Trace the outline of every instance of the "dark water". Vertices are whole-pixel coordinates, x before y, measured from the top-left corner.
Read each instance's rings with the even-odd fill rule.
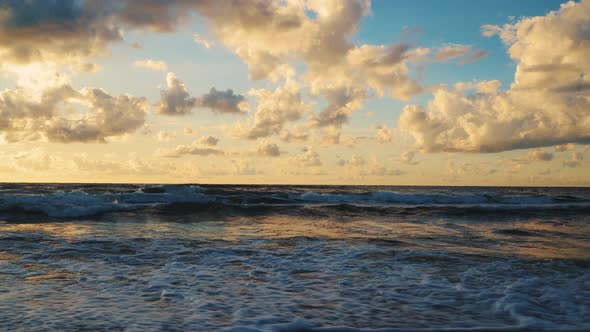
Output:
[[[590,330],[590,188],[563,188],[280,186],[27,185],[23,184],[0,184],[0,330],[44,331],[48,330],[203,331],[334,331],[485,328],[516,330]]]

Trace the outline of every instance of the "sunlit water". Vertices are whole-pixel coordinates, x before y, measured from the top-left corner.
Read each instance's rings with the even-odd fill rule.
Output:
[[[0,329],[35,331],[57,330],[198,331],[234,330],[239,331],[332,331],[347,327],[361,329],[503,328],[508,329],[589,329],[590,321],[590,189],[502,188],[325,187],[195,186],[146,186],[0,185]]]

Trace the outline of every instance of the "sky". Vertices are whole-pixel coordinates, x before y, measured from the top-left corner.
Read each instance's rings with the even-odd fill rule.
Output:
[[[0,0],[0,182],[240,183],[315,184],[590,186],[590,177],[590,23],[590,0],[573,1],[501,0],[496,1],[300,0]]]

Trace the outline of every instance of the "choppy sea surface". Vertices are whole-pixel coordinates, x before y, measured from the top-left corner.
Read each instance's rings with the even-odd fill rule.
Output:
[[[411,187],[325,186],[130,185],[0,184],[0,330],[13,331],[293,331],[518,330],[590,330],[590,188]]]

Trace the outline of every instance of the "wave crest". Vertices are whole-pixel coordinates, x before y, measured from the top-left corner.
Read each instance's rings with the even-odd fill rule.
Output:
[[[60,189],[49,191],[18,192],[12,189],[8,191],[0,191],[0,212],[3,216],[14,214],[39,214],[55,218],[79,218],[111,212],[138,210],[164,206],[166,213],[175,213],[175,207],[181,206],[184,213],[202,210],[204,204],[217,206],[220,214],[227,210],[233,213],[251,213],[258,210],[267,212],[271,210],[281,214],[286,210],[297,211],[301,208],[318,208],[344,205],[355,211],[370,213],[390,214],[409,213],[417,209],[434,213],[447,212],[493,212],[520,211],[529,209],[558,210],[574,209],[578,211],[586,211],[590,209],[590,199],[584,196],[536,194],[517,194],[502,192],[455,192],[447,188],[445,192],[407,192],[376,190],[372,191],[361,191],[357,188],[341,191],[323,188],[311,191],[306,188],[275,187],[271,188],[264,187],[232,186],[217,188],[208,188],[192,185],[163,185],[137,186],[133,188],[107,187],[97,189],[80,186],[72,190],[63,190],[69,187],[63,185]]]

